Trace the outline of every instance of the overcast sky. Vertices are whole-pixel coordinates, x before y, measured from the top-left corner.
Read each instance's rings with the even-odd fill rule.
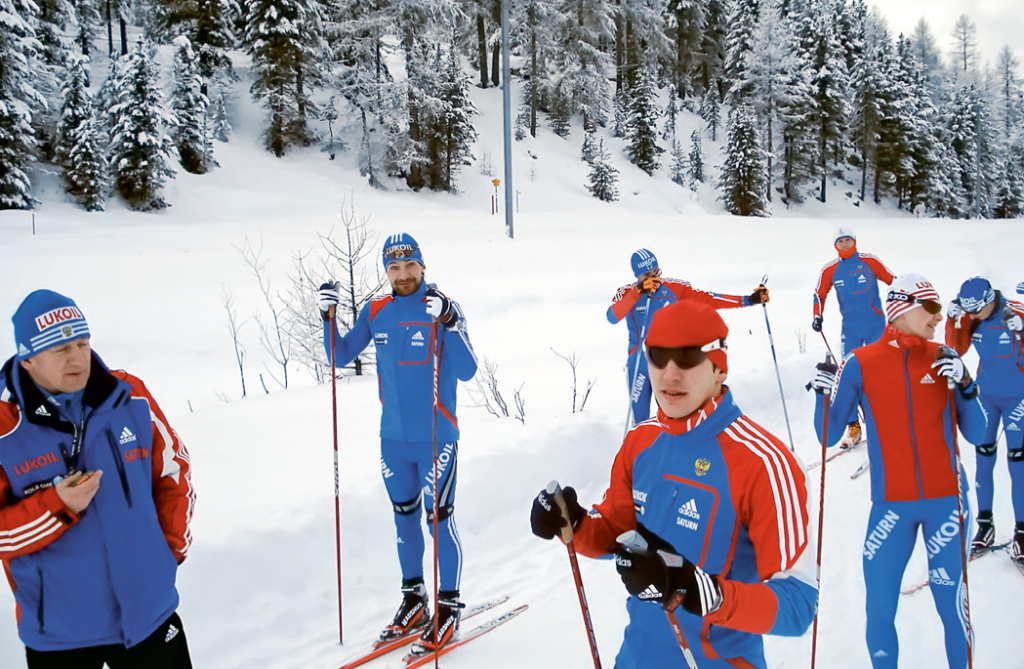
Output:
[[[1009,45],[1018,61],[1024,62],[1024,1],[1015,0],[868,0],[869,6],[876,7],[887,20],[894,38],[900,34],[910,35],[919,19],[924,17],[931,27],[932,33],[948,64],[952,41],[950,34],[958,17],[964,13],[976,25],[978,46],[984,60],[994,67],[999,52],[1004,45]],[[1024,75],[1024,66],[1017,71]]]

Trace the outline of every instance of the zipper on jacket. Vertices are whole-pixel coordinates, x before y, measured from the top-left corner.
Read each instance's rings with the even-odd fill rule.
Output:
[[[45,633],[44,599],[44,575],[41,567],[36,567],[39,579],[39,603],[37,613],[38,630],[40,634]]]
[[[117,469],[127,503],[130,509],[132,506],[132,500],[126,473],[122,459],[122,454],[117,440],[108,426],[104,431],[111,449],[115,465]]]

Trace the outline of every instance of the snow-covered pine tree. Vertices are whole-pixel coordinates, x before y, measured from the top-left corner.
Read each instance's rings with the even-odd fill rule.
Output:
[[[581,160],[592,165],[595,158],[598,152],[598,140],[594,129],[589,129],[584,132],[584,136],[581,148]]]
[[[902,145],[899,141],[895,116],[896,95],[891,75],[893,64],[892,46],[888,32],[883,21],[869,18],[865,27],[865,43],[862,55],[856,61],[851,76],[851,85],[853,100],[851,107],[850,132],[852,142],[860,157],[861,176],[860,199],[865,200],[868,172],[873,172],[873,201],[879,203],[885,175],[894,176],[899,169]]]
[[[568,137],[571,129],[572,108],[567,87],[561,81],[551,92],[549,103],[548,117],[550,126],[553,132],[558,136],[564,138]]]
[[[895,174],[898,205],[915,212],[927,207],[929,184],[937,161],[936,154],[937,150],[935,121],[937,114],[929,93],[929,82],[916,56],[916,50],[909,39],[902,36],[897,40],[893,77],[895,98],[893,104],[893,121],[897,126],[896,134],[900,137],[900,161]]]
[[[1020,172],[1020,165],[1008,154],[1000,167],[999,174],[995,185],[994,200],[992,211],[992,216],[996,218],[1007,219],[1019,217],[1024,209],[1024,184]]]
[[[226,52],[237,44],[232,25],[232,14],[242,11],[232,0],[160,0],[153,3],[155,12],[153,34],[162,40],[171,41],[181,35],[187,37],[196,56],[198,73],[201,78],[201,92],[209,97],[209,83],[221,78],[234,79],[232,62]]]
[[[41,46],[35,35],[36,5],[29,0],[0,0],[0,209],[30,209],[34,202],[30,194],[30,181],[27,171],[35,157],[36,142],[32,125],[32,109],[45,109],[46,102],[35,86],[33,67]]]
[[[307,146],[316,138],[308,119],[316,111],[310,97],[314,88],[321,83],[323,76],[321,67],[323,59],[319,7],[317,0],[246,0],[246,31],[244,41],[253,61],[252,69],[254,80],[250,90],[255,100],[262,100],[267,112],[267,124],[263,135],[265,148],[281,158],[291,146]]]
[[[967,199],[967,209],[963,215],[981,218],[989,217],[994,187],[993,178],[998,172],[998,165],[994,157],[993,134],[987,104],[980,90],[972,84],[956,90],[944,114],[946,128],[951,143],[947,147],[956,159],[959,182]]]
[[[95,4],[89,0],[80,0],[74,5],[75,17],[75,36],[74,41],[83,56],[90,56],[93,49],[93,41],[96,30],[100,22],[100,14]]]
[[[179,156],[180,163],[185,170],[194,174],[206,174],[215,163],[212,154],[212,146],[207,123],[209,100],[201,91],[202,80],[199,73],[197,57],[188,38],[184,35],[180,35],[173,40],[175,51],[171,103],[173,111],[173,137]]]
[[[223,86],[219,84],[213,99],[210,113],[211,133],[214,139],[221,142],[228,142],[232,129],[228,115],[226,94]]]
[[[615,138],[623,138],[627,136],[627,121],[631,102],[630,98],[632,91],[629,87],[624,87],[617,90],[614,95],[612,100],[613,112],[613,117],[611,131],[611,136]]]
[[[552,54],[552,65],[563,74],[558,86],[560,98],[569,105],[567,118],[577,114],[587,122],[602,128],[605,124],[608,111],[608,83],[604,73],[614,64],[604,49],[605,44],[614,43],[612,10],[607,0],[554,0],[554,31],[561,37]]]
[[[547,55],[553,51],[552,45],[554,40],[552,26],[556,23],[551,2],[547,0],[527,0],[511,4],[510,10],[513,48],[524,54],[526,61],[523,71],[523,77],[520,110],[521,121],[516,123],[535,138],[537,130],[537,116],[546,95],[547,86],[544,80]]]
[[[700,114],[705,123],[708,130],[711,134],[711,141],[717,141],[717,131],[721,124],[721,107],[718,96],[717,87],[709,87],[705,91],[700,108]]]
[[[446,65],[438,94],[441,104],[437,120],[437,131],[441,139],[439,143],[440,151],[438,157],[443,166],[441,186],[449,192],[456,192],[456,177],[462,166],[469,164],[472,157],[471,146],[477,137],[472,118],[477,112],[469,96],[469,79],[461,69],[459,56],[453,36]]]
[[[995,82],[997,86],[993,108],[998,123],[1000,136],[1009,141],[1015,130],[1020,125],[1022,112],[1021,101],[1024,97],[1019,70],[1020,63],[1009,46],[1005,44],[998,54],[995,72]]]
[[[733,108],[749,103],[752,95],[749,78],[746,72],[749,60],[748,56],[753,48],[753,36],[764,2],[760,0],[734,0],[729,9],[725,42],[725,77],[730,85],[726,99]]]
[[[927,20],[922,17],[915,26],[910,38],[912,46],[912,52],[919,65],[924,84],[933,102],[939,99],[943,80],[945,76],[945,68],[942,62],[941,53]]]
[[[667,92],[668,101],[663,114],[665,119],[662,131],[662,139],[670,142],[676,144],[676,133],[677,119],[679,108],[677,102],[676,88],[674,84],[669,84]]]
[[[705,28],[706,3],[701,0],[668,0],[666,10],[671,19],[671,24],[674,28],[670,36],[673,47],[669,77],[680,98],[685,99],[690,96],[698,95],[695,80],[699,80],[697,63]]]
[[[694,130],[691,134],[691,146],[688,158],[688,169],[687,173],[688,181],[691,190],[696,190],[696,184],[705,182],[704,167],[704,161],[701,143],[700,131]]]
[[[678,141],[672,140],[672,147],[670,152],[672,159],[669,166],[669,177],[675,183],[681,186],[687,186],[687,157],[681,145]]]
[[[173,142],[164,130],[171,122],[164,109],[164,103],[159,84],[159,75],[150,43],[141,38],[131,52],[117,85],[115,102],[110,110],[112,126],[109,151],[115,190],[131,208],[141,211],[161,209],[169,205],[161,198],[160,191],[167,178],[175,175],[170,166],[175,157]]]
[[[733,111],[729,125],[725,161],[722,167],[718,187],[722,193],[719,198],[724,202],[727,210],[735,215],[750,216],[767,216],[767,202],[765,196],[766,185],[764,154],[757,131],[757,126],[753,111],[747,105]]]
[[[86,87],[89,81],[88,58],[71,56],[69,60],[63,91],[64,95],[57,135],[56,158],[61,167],[65,191],[74,197],[80,205],[88,211],[102,211],[109,188],[108,166],[104,154],[104,136],[95,117],[92,103]]]
[[[632,91],[626,124],[626,136],[629,143],[628,152],[631,162],[651,176],[660,166],[659,155],[665,151],[658,143],[657,120],[658,112],[654,102],[655,94],[653,77],[649,71],[645,69],[639,73]]]
[[[603,146],[603,140],[600,140],[597,153],[591,163],[592,167],[588,177],[588,190],[594,197],[606,202],[612,202],[618,200],[618,171],[612,164],[610,155]]]

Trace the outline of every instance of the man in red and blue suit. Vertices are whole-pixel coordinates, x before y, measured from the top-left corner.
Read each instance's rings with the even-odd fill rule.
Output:
[[[111,371],[91,349],[91,331],[75,301],[50,290],[37,290],[25,298],[13,318],[18,353],[2,366],[7,393],[0,403],[0,555],[17,603],[19,636],[25,645],[28,669],[139,667],[158,669],[190,669],[191,663],[182,623],[176,611],[180,599],[175,584],[178,566],[185,560],[191,543],[190,522],[195,499],[188,452],[141,380],[123,371]]]
[[[708,305],[685,299],[655,312],[646,341],[646,353],[659,409],[657,417],[635,426],[626,437],[614,461],[606,497],[587,514],[578,503],[573,487],[563,490],[569,518],[560,514],[545,490],[535,500],[530,521],[535,535],[552,539],[568,521],[572,526],[576,551],[593,558],[615,554],[618,572],[631,596],[627,602],[629,621],[615,665],[618,669],[665,669],[684,666],[683,652],[665,610],[676,615],[688,645],[701,669],[766,666],[762,634],[801,636],[813,619],[817,594],[813,554],[808,549],[807,489],[802,468],[781,441],[742,413],[725,383],[727,372],[726,341],[728,329],[720,315]],[[638,552],[623,544],[631,531],[638,532],[654,551]]]
[[[885,329],[886,321],[880,298],[878,281],[890,285],[896,276],[875,255],[858,252],[856,234],[849,228],[839,227],[834,234],[834,246],[838,255],[822,268],[814,291],[812,329],[817,332],[822,332],[825,301],[834,286],[842,320],[841,353],[843,357],[856,348],[877,341]],[[849,447],[861,440],[861,426],[856,416],[851,420],[843,445]]]
[[[820,363],[812,386],[816,391],[815,423],[818,435],[832,445],[839,441],[846,422],[857,415],[858,406],[864,411],[871,476],[871,507],[862,559],[866,591],[866,640],[873,668],[894,669],[898,666],[898,640],[895,621],[902,577],[921,531],[927,551],[931,590],[945,633],[945,647],[950,669],[961,669],[968,664],[968,630],[962,614],[965,596],[962,568],[965,546],[961,511],[967,512],[966,497],[957,495],[967,486],[955,451],[957,427],[971,443],[983,436],[988,422],[978,397],[978,389],[955,351],[931,341],[942,318],[942,306],[933,285],[921,276],[909,274],[896,279],[885,299],[888,324],[880,340],[848,353],[838,370],[832,362]],[[827,393],[832,393],[826,435],[822,435]],[[954,400],[958,425],[953,425]]]
[[[662,271],[654,254],[646,249],[639,249],[631,255],[631,267],[636,278],[635,282],[620,287],[616,292],[606,313],[607,320],[613,325],[625,319],[628,327],[627,386],[630,396],[631,416],[634,425],[650,418],[652,390],[647,362],[642,349],[643,340],[654,313],[659,309],[682,300],[692,300],[707,304],[717,309],[739,308],[769,302],[769,290],[761,284],[748,296],[721,294],[695,289],[687,281],[662,277]]]

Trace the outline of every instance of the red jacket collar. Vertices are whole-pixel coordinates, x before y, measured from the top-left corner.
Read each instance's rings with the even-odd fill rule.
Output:
[[[924,345],[928,341],[918,336],[908,334],[901,331],[890,324],[886,326],[882,339],[895,348],[904,349],[912,349]]]
[[[685,417],[679,418],[669,418],[659,406],[658,413],[658,420],[670,434],[677,435],[684,434],[694,429],[710,417],[713,412],[717,409],[728,391],[728,387],[723,386],[721,394],[708,400],[702,407]]]

